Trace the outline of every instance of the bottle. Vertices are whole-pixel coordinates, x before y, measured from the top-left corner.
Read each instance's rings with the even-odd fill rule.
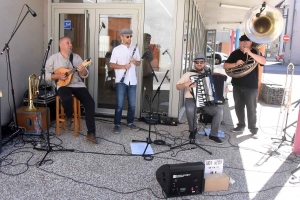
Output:
[[[34,120],[34,125],[35,133],[36,135],[40,135],[41,133],[40,125],[41,125],[40,121],[40,117],[41,116],[37,115]]]

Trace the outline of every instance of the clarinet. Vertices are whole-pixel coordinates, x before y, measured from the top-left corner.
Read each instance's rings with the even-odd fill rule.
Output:
[[[123,83],[127,72],[127,68],[123,75],[120,81],[122,83]],[[137,43],[134,49],[131,57],[133,57],[135,53],[137,47]]]

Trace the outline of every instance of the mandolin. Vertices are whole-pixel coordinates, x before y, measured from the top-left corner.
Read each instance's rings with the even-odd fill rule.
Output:
[[[77,68],[74,68],[70,70],[71,69],[65,68],[61,68],[57,69],[54,73],[55,74],[59,74],[61,73],[66,75],[66,80],[58,80],[57,83],[59,86],[67,86],[70,82],[72,79],[74,72],[78,71],[77,70]],[[85,67],[90,65],[92,61],[90,57],[89,59],[83,61],[82,65]]]

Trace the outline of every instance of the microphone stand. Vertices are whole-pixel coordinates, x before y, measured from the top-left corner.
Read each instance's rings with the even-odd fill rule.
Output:
[[[192,134],[192,136],[187,143],[183,143],[179,145],[171,147],[170,148],[170,149],[174,149],[180,147],[191,144],[196,146],[201,149],[207,152],[208,154],[212,155],[212,152],[211,152],[204,148],[199,145],[200,144],[195,143],[195,133],[196,135],[195,126],[195,119],[194,121],[193,119],[193,132],[189,134]],[[195,82],[191,84],[191,85],[195,83],[197,83],[197,88],[198,86],[198,84],[199,80],[203,78],[204,76],[199,74],[198,77]],[[198,95],[198,91],[196,88],[196,95],[194,96],[195,108],[196,109],[197,109],[196,98]],[[195,111],[194,114],[194,119],[197,117],[196,116],[196,112],[198,111]]]
[[[153,156],[149,154],[145,154],[147,149],[149,145],[149,144],[153,143],[150,136],[151,134],[151,124],[153,120],[152,119],[153,112],[152,111],[152,106],[153,100],[151,96],[152,96],[153,88],[152,89],[150,97],[147,94],[145,97],[150,107],[149,125],[148,132],[148,138],[147,136],[146,141],[136,140],[132,140],[132,142],[143,142],[147,143],[147,144],[142,155],[142,156],[145,160],[149,161],[153,160],[154,157]],[[153,69],[149,60],[149,59],[146,58],[146,61],[147,60],[153,77],[152,77],[152,86],[153,84],[153,78],[154,76],[155,78],[158,83],[159,82],[155,73]],[[145,56],[146,57],[146,52],[142,57],[143,60]]]
[[[9,70],[10,76],[11,86],[11,90],[13,101],[13,106],[14,112],[15,118],[14,116],[15,121],[15,125],[17,130],[15,133],[17,133],[18,136],[18,132],[22,129],[19,129],[17,116],[15,100],[14,91],[11,69],[10,56],[9,52],[10,50],[9,44],[15,34],[26,17],[29,12],[28,10],[18,25],[14,30],[9,40],[5,45],[1,53],[1,56],[5,51],[6,53],[6,58],[7,66]],[[16,135],[13,135],[6,143],[13,139]]]
[[[290,142],[291,142],[292,145],[294,143],[294,139],[295,135],[294,134],[293,138],[289,135],[286,132],[287,129],[297,123],[297,120],[292,123],[289,125],[287,125],[288,120],[289,112],[287,112],[286,117],[285,126],[282,130],[284,134],[283,135],[281,139],[275,138],[270,138],[273,140],[282,140],[279,142],[273,142],[276,143],[280,143],[278,147],[277,146],[277,151],[280,148],[285,141]],[[294,110],[300,103],[300,99],[296,101],[291,104],[292,105],[296,104],[293,109]],[[292,138],[292,140],[288,140],[286,139],[286,135],[290,137],[291,138]]]
[[[159,103],[160,89],[161,86],[167,76],[167,75],[169,72],[169,71],[168,69],[163,79],[157,89],[152,100],[152,102],[153,102],[157,94],[158,94],[157,105],[157,111],[156,112],[158,116],[159,112],[158,114],[159,110]]]
[[[45,159],[50,152],[57,151],[63,151],[74,152],[74,149],[65,149],[53,150],[53,145],[52,147],[50,143],[49,122],[49,113],[47,105],[48,104],[47,101],[48,97],[46,91],[46,87],[44,87],[45,100],[46,112],[46,116],[47,136],[47,147],[46,149],[38,148],[34,147],[33,149],[42,151],[46,151],[46,153],[42,159],[39,163],[39,167],[40,166],[47,161]],[[45,53],[43,61],[42,66],[39,83],[38,88],[40,87],[41,82],[42,78],[45,82],[45,66],[48,56],[48,54],[50,50],[50,41],[48,44],[48,47]]]

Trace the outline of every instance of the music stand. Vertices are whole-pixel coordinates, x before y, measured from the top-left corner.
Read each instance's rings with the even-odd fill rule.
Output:
[[[150,136],[151,134],[151,130],[152,120],[153,122],[152,117],[153,112],[152,109],[152,105],[153,101],[152,97],[153,87],[152,90],[150,94],[150,98],[147,94],[145,97],[148,103],[150,108],[149,119],[148,136],[146,139],[146,141],[136,140],[132,140],[132,142],[142,142],[147,143],[147,144],[142,155],[142,157],[146,160],[150,161],[153,160],[153,156],[148,154],[145,154],[147,149],[149,145],[149,144],[153,143]],[[152,86],[153,84],[153,77],[155,77],[156,81],[159,82],[155,73],[147,56],[148,51],[146,51],[142,57],[143,60],[145,58],[147,60],[149,68],[150,68],[152,76]]]
[[[195,141],[195,133],[196,135],[195,128],[195,119],[194,121],[193,119],[193,129],[192,133],[189,133],[193,135],[191,136],[193,137],[189,138],[189,141],[176,146],[170,147],[170,149],[173,149],[184,146],[191,144],[196,146],[204,151],[205,151],[209,154],[212,155],[212,152],[211,152],[206,149],[202,147],[198,144]],[[198,87],[198,83],[200,80],[201,79],[205,77],[205,75],[201,74],[199,74],[197,79],[196,79],[194,83],[191,84],[191,85],[196,83],[197,86],[195,87]],[[198,95],[198,91],[196,88],[196,95],[193,94],[194,98],[195,105],[195,109],[196,107],[197,109],[196,98]],[[197,117],[196,116],[197,110],[196,112],[195,110],[194,115],[194,119]]]
[[[37,150],[46,151],[46,153],[42,159],[39,163],[39,166],[46,162],[45,159],[47,155],[51,152],[56,151],[61,151],[74,152],[74,149],[65,149],[53,150],[53,145],[52,147],[50,143],[49,122],[49,113],[47,105],[48,103],[47,101],[48,97],[46,91],[46,87],[44,87],[45,100],[46,112],[46,121],[47,131],[46,135],[47,141],[47,147],[46,149],[34,147],[33,149]],[[52,38],[51,38],[48,44],[48,47],[45,53],[43,61],[42,66],[39,83],[38,87],[39,89],[42,79],[45,83],[45,65],[48,57],[48,53],[49,53],[52,40]]]
[[[9,52],[10,50],[9,44],[15,34],[24,20],[27,15],[30,11],[28,9],[26,13],[18,25],[13,31],[11,36],[7,43],[5,43],[5,45],[1,53],[0,52],[1,56],[5,51],[6,53],[6,58],[7,66],[9,70],[11,85],[11,90],[13,101],[13,106],[14,112],[15,118],[14,116],[15,121],[15,125],[17,130],[16,133],[17,133],[22,129],[19,129],[17,116],[15,100],[14,91],[11,69],[10,56]],[[11,137],[6,143],[10,141],[10,140],[14,138],[15,137]],[[22,11],[24,7],[25,6],[23,6]]]

